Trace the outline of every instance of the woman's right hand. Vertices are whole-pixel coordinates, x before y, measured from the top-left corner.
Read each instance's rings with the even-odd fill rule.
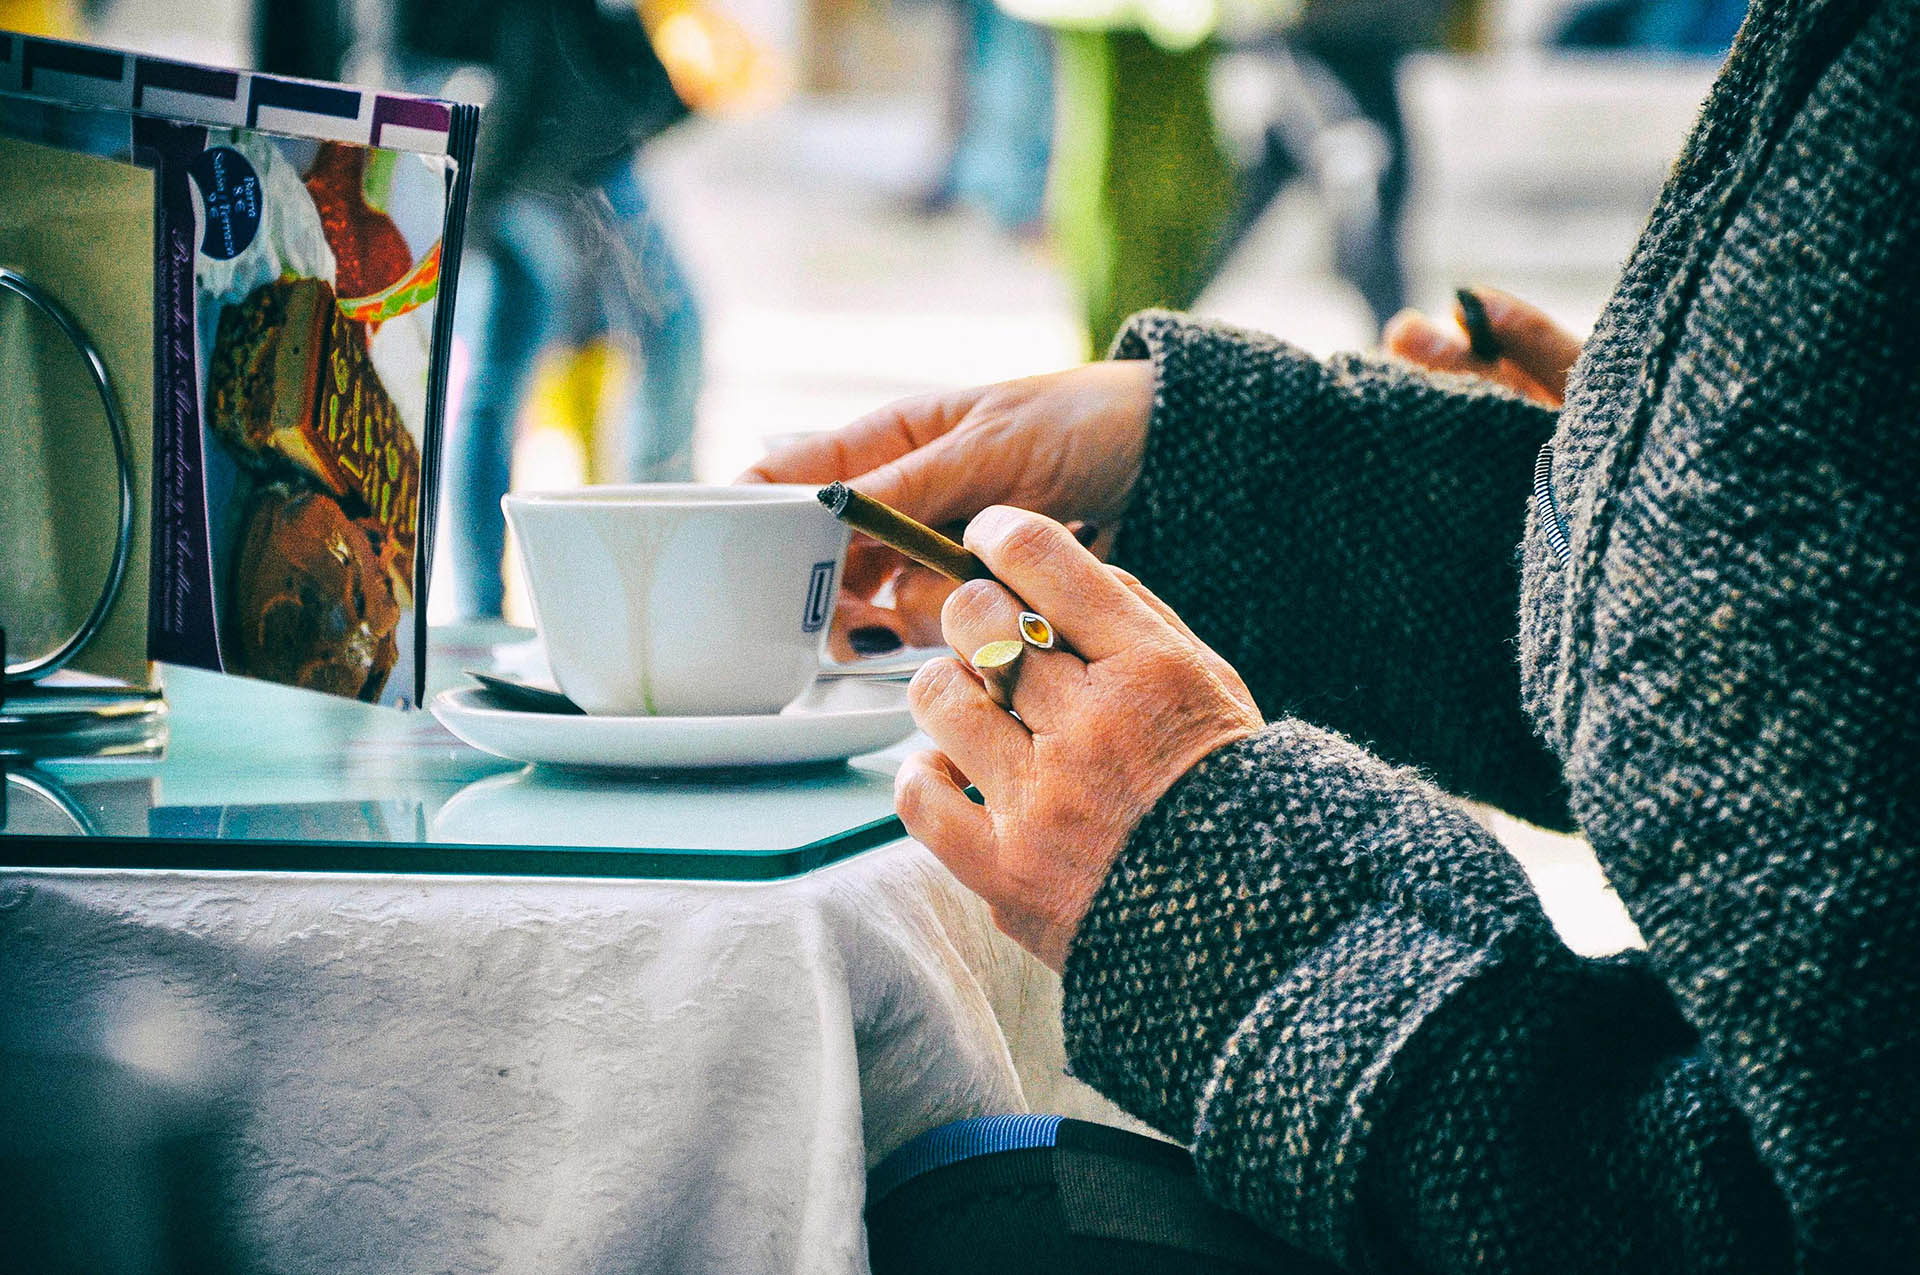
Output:
[[[891,404],[837,431],[805,438],[767,457],[741,475],[741,481],[816,484],[841,481],[933,527],[962,524],[988,506],[1011,505],[1098,530],[1097,547],[1110,543],[1113,526],[1124,511],[1142,467],[1154,392],[1153,365],[1144,359],[1093,363],[1070,370],[962,391],[921,396]],[[832,646],[838,659],[871,652],[885,641],[847,639],[856,630],[883,630],[910,645],[940,644],[940,607],[954,584],[861,537],[850,550]],[[873,598],[891,580],[894,608],[875,607]]]

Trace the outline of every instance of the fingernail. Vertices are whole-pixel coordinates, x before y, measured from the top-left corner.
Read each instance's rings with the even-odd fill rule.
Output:
[[[1471,351],[1475,357],[1489,361],[1498,357],[1500,349],[1485,306],[1478,294],[1468,288],[1456,288],[1455,296],[1460,308]]]
[[[1513,318],[1510,309],[1511,297],[1497,289],[1485,286],[1474,286],[1471,290],[1474,297],[1480,304],[1483,311],[1497,328],[1500,324]]]
[[[1084,547],[1091,548],[1101,533],[1101,530],[1096,524],[1082,522],[1075,525],[1073,534],[1078,542]]]
[[[848,644],[857,655],[870,656],[885,654],[898,650],[903,646],[903,641],[897,633],[882,626],[865,626],[848,631]]]
[[[964,535],[975,544],[991,544],[1006,534],[1016,520],[1024,516],[1023,512],[1008,506],[990,506],[976,514],[969,522]]]

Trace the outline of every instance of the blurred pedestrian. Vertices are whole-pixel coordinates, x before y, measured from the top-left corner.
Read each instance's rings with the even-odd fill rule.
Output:
[[[1052,220],[1069,276],[1079,294],[1090,349],[1105,348],[1131,312],[1150,306],[1183,307],[1194,303],[1211,272],[1236,199],[1234,170],[1216,134],[1209,90],[1216,46],[1210,37],[1174,39],[1141,26],[1133,9],[1119,4],[1083,8],[1068,0],[1029,0],[1022,8],[1055,13],[1060,118],[1056,134]]]
[[[1397,83],[1400,65],[1411,52],[1436,43],[1458,0],[1308,0],[1287,24],[1241,42],[1238,50],[1259,61],[1277,82],[1276,110],[1263,129],[1258,158],[1240,174],[1239,198],[1213,264],[1217,270],[1263,216],[1275,198],[1298,179],[1312,183],[1334,224],[1334,271],[1360,294],[1378,326],[1405,306],[1408,293],[1401,238],[1409,185],[1407,131]]]
[[[396,57],[416,84],[441,78],[462,65],[484,66],[494,78],[475,168],[471,244],[455,323],[472,360],[459,411],[449,425],[443,469],[443,542],[452,556],[453,612],[461,618],[498,616],[502,610],[505,527],[498,499],[509,487],[514,428],[540,352],[558,340],[577,345],[600,333],[630,338],[638,348],[642,371],[621,423],[627,481],[672,481],[690,479],[696,408],[702,381],[702,325],[695,294],[648,190],[640,159],[644,144],[689,113],[634,6],[605,7],[590,0],[400,0],[396,12]]]
[[[1048,30],[1007,14],[994,0],[954,0],[958,24],[953,72],[948,88],[949,151],[940,174],[922,202],[930,212],[958,204],[985,210],[1003,230],[1036,232],[1042,224],[1054,119],[1053,44]]]

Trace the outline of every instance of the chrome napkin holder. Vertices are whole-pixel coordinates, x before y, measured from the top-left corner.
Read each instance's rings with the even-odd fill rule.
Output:
[[[135,471],[123,413],[103,356],[74,315],[53,296],[18,271],[0,265],[0,292],[12,293],[50,320],[76,348],[98,395],[112,439],[117,473],[117,523],[112,559],[101,592],[79,626],[50,651],[16,663],[7,660],[5,627],[0,633],[0,760],[155,751],[163,741],[164,702],[158,690],[138,687],[47,686],[43,680],[69,663],[99,632],[124,584],[133,545],[133,487]]]

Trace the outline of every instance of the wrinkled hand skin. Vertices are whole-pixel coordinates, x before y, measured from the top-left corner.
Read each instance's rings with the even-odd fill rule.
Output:
[[[1088,524],[1100,533],[1096,548],[1108,547],[1141,469],[1154,393],[1153,365],[1144,360],[1094,363],[1041,376],[900,400],[834,431],[805,438],[765,458],[742,474],[739,481],[818,484],[842,481],[922,522],[958,536],[964,521],[990,505],[1006,504]],[[855,628],[885,628],[912,647],[938,644],[941,606],[954,583],[863,537],[855,537],[849,551],[830,645],[836,660],[855,658],[846,635]]]
[[[1013,691],[1014,715],[995,705],[965,659],[939,659],[922,668],[909,688],[915,719],[938,747],[908,759],[896,778],[896,807],[907,829],[988,903],[996,925],[1056,971],[1063,969],[1070,944],[1107,872],[1141,818],[1182,775],[1212,752],[1258,731],[1264,722],[1240,677],[1135,578],[1100,562],[1059,522],[1022,510],[993,506],[971,521],[964,541],[1005,582],[973,581],[953,591],[941,612],[945,639],[962,656],[993,640],[1015,636],[1018,611],[1034,609],[1047,617],[1070,650],[1026,650]],[[986,799],[974,805],[962,790],[971,782]]]

